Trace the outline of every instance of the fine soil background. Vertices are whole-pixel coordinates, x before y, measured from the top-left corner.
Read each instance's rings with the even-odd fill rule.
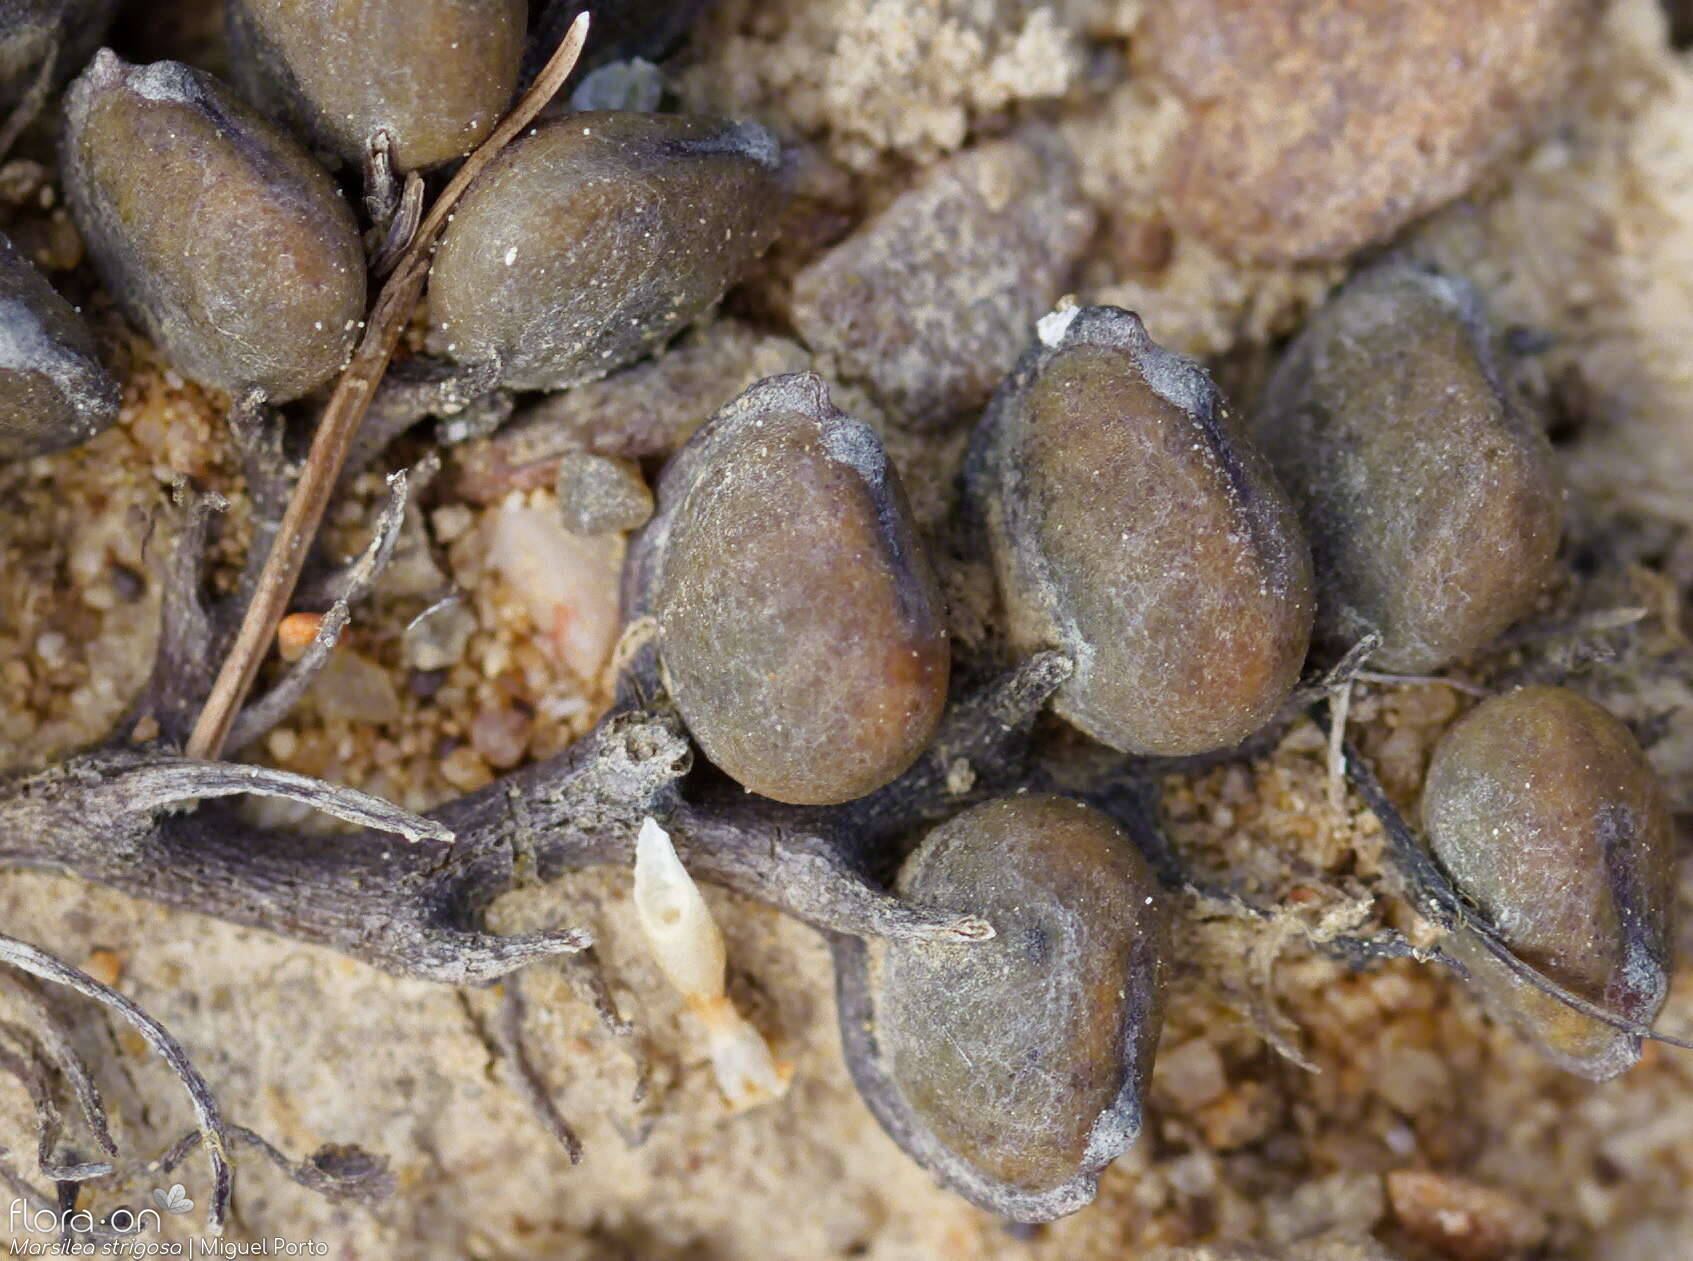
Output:
[[[698,1034],[639,941],[626,871],[600,869],[506,897],[494,910],[501,931],[569,923],[591,929],[630,1035],[608,1034],[556,964],[523,977],[535,1063],[587,1148],[575,1167],[529,1114],[491,1034],[499,995],[398,980],[340,956],[46,874],[0,873],[0,924],[113,983],[178,1035],[234,1119],[298,1158],[326,1143],[354,1143],[389,1160],[397,1191],[375,1209],[329,1204],[252,1157],[242,1162],[230,1239],[319,1240],[338,1258],[1381,1258],[1542,1258],[1650,1261],[1693,1256],[1693,1055],[1653,1045],[1623,1078],[1597,1086],[1561,1073],[1486,1015],[1452,975],[1406,960],[1354,972],[1318,945],[1386,926],[1433,940],[1398,895],[1374,820],[1353,795],[1331,804],[1323,737],[1302,720],[1265,756],[1165,784],[1170,838],[1195,872],[1277,911],[1264,921],[1190,898],[1181,907],[1169,1010],[1141,1142],[1104,1174],[1095,1205],[1050,1227],[1013,1227],[941,1190],[882,1133],[854,1092],[841,1059],[827,949],[807,926],[708,888],[728,942],[732,995],[795,1070],[785,1099],[735,1116],[720,1102]],[[965,425],[921,435],[903,426],[908,400],[959,387],[882,353],[873,332],[987,299],[961,290],[990,253],[1026,270],[1037,316],[1060,292],[1134,308],[1163,343],[1204,358],[1243,408],[1300,318],[1361,260],[1396,249],[1469,275],[1524,349],[1523,387],[1544,401],[1570,491],[1564,569],[1543,616],[1643,609],[1627,626],[1518,645],[1454,673],[1487,687],[1527,677],[1568,679],[1637,726],[1670,790],[1682,837],[1680,960],[1662,1028],[1693,1031],[1693,691],[1683,625],[1693,574],[1693,69],[1658,1],[1402,5],[1396,44],[1319,47],[1314,71],[1272,40],[1238,77],[1196,32],[1219,5],[1134,0],[719,0],[666,71],[686,108],[759,119],[795,148],[796,195],[783,238],[749,281],[654,364],[575,392],[572,416],[629,418],[682,434],[758,376],[812,365],[837,383],[836,401],[883,431],[925,527],[947,514]],[[621,542],[564,535],[548,479],[515,478],[496,444],[457,448],[413,515],[398,557],[305,706],[245,756],[361,787],[422,809],[568,744],[602,709]],[[242,506],[219,399],[183,382],[111,310],[54,191],[50,135],[39,127],[0,172],[0,224],[85,308],[128,371],[119,426],[81,449],[0,469],[0,770],[39,766],[105,731],[143,680],[154,641],[171,478],[184,475],[235,500],[224,548],[238,556]],[[98,1071],[125,1152],[159,1152],[192,1124],[179,1090],[137,1037],[95,1009],[54,997]],[[831,282],[829,253],[909,190],[944,177],[1020,224],[1016,249],[982,250],[965,216],[889,232],[880,262],[895,280],[869,300]],[[1473,700],[1443,685],[1370,685],[1354,699],[1354,738],[1410,810],[1433,741]],[[1480,102],[1394,98],[1388,60],[1478,57],[1471,9],[1498,10],[1529,41],[1504,46],[1497,91]],[[113,38],[128,57],[222,62],[215,5],[135,5]],[[457,663],[424,679],[400,666],[400,630],[449,578],[468,593],[476,624]],[[0,1078],[0,1142],[33,1177],[30,1100]],[[382,488],[372,472],[334,513],[331,539],[348,553],[361,544]],[[1006,367],[989,357],[952,366],[992,382]],[[1322,161],[1280,145],[1309,125]],[[200,1199],[205,1167],[193,1158],[178,1175]],[[1263,12],[1356,7],[1275,0]],[[1395,134],[1434,139],[1394,158]],[[1374,121],[1355,135],[1324,109]],[[955,622],[981,611],[960,591]]]

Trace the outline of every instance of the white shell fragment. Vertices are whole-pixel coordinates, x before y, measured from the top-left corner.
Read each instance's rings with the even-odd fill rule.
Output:
[[[634,902],[639,922],[656,962],[706,1028],[708,1049],[721,1092],[733,1110],[744,1110],[780,1097],[787,1091],[792,1067],[776,1063],[763,1036],[738,1013],[724,991],[726,958],[722,935],[692,878],[681,863],[666,831],[650,816],[644,820],[637,838],[634,877]]]

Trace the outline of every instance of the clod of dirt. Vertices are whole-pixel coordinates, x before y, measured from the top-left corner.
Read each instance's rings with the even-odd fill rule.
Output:
[[[1152,5],[1144,31],[1147,59],[1189,105],[1189,122],[1166,177],[1175,218],[1240,259],[1288,261],[1338,258],[1388,237],[1407,222],[1465,192],[1498,160],[1520,148],[1563,96],[1600,6],[1589,0],[1505,0],[1481,6],[1458,0],[1396,0],[1367,6],[1339,0],[1200,0],[1196,3]]]

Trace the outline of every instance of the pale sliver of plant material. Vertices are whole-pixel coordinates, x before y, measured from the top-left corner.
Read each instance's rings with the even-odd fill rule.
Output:
[[[793,1066],[776,1062],[764,1037],[740,1015],[725,992],[726,955],[722,934],[694,881],[680,861],[667,832],[650,816],[644,819],[637,838],[634,879],[634,901],[642,931],[658,965],[705,1029],[712,1064],[722,1095],[733,1110],[742,1111],[779,1098],[787,1091]]]

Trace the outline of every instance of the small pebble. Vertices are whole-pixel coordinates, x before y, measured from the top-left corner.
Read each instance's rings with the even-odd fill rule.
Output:
[[[493,777],[487,762],[476,750],[468,746],[461,746],[452,750],[441,760],[439,768],[442,778],[450,785],[461,792],[470,792],[488,783]]]
[[[477,629],[477,616],[464,599],[455,594],[433,604],[409,623],[402,635],[402,653],[406,664],[416,671],[427,672],[440,671],[461,661],[471,637]]]
[[[322,614],[314,612],[297,612],[285,616],[278,625],[276,635],[278,651],[283,660],[290,663],[300,659],[318,634],[324,619]]]
[[[637,57],[624,61],[612,62],[597,68],[582,78],[570,95],[572,109],[583,111],[623,110],[652,112],[658,109],[665,87],[663,74],[658,67],[643,58]]]
[[[1167,184],[1174,221],[1240,258],[1281,261],[1342,258],[1468,190],[1496,161],[1518,149],[1557,112],[1601,6],[1586,0],[1374,0],[1191,0],[1150,6],[1135,48],[1190,106],[1189,122],[1171,147]]]
[[[445,669],[420,670],[414,669],[408,673],[407,684],[408,691],[419,700],[429,700],[439,692],[446,681],[449,672]]]
[[[1548,1226],[1538,1213],[1509,1193],[1456,1176],[1412,1170],[1397,1170],[1386,1175],[1387,1191],[1395,1216],[1409,1235],[1447,1256],[1466,1261],[1497,1261],[1518,1255],[1544,1242]]]
[[[512,706],[481,710],[472,722],[470,732],[471,744],[493,768],[504,770],[517,765],[523,758],[533,726],[533,719]]]
[[[1060,142],[1042,132],[1025,139],[994,142],[937,164],[863,228],[802,271],[794,282],[792,319],[803,340],[815,351],[833,353],[846,376],[866,382],[899,419],[915,425],[936,425],[985,402],[999,380],[1015,364],[1035,321],[1063,294],[1070,272],[1093,234],[1094,216],[1082,197],[1072,156]]]
[[[1155,1064],[1153,1081],[1155,1090],[1179,1110],[1190,1111],[1206,1105],[1223,1094],[1229,1084],[1225,1067],[1213,1044],[1205,1038],[1195,1038],[1162,1052]]]
[[[35,642],[36,655],[43,664],[51,668],[62,665],[66,659],[67,641],[65,635],[56,631],[48,631],[39,635]]]
[[[453,542],[468,532],[475,523],[475,513],[468,507],[462,504],[450,504],[437,509],[431,516],[431,523],[437,540],[444,545]]]
[[[83,965],[83,970],[96,980],[108,986],[115,986],[121,978],[127,961],[123,953],[109,948],[99,947],[91,950]]]
[[[650,518],[654,505],[653,496],[637,464],[631,460],[598,455],[585,451],[568,452],[560,461],[557,477],[557,495],[565,528],[577,535],[600,535],[636,529]]]
[[[513,496],[485,520],[488,562],[498,570],[525,606],[543,644],[584,683],[592,683],[609,658],[619,629],[618,585],[623,549],[619,539],[578,537],[564,529],[556,511],[527,506]]]
[[[325,720],[339,719],[351,723],[382,723],[396,721],[402,713],[399,698],[389,670],[350,648],[343,646],[331,655],[309,692]]]

